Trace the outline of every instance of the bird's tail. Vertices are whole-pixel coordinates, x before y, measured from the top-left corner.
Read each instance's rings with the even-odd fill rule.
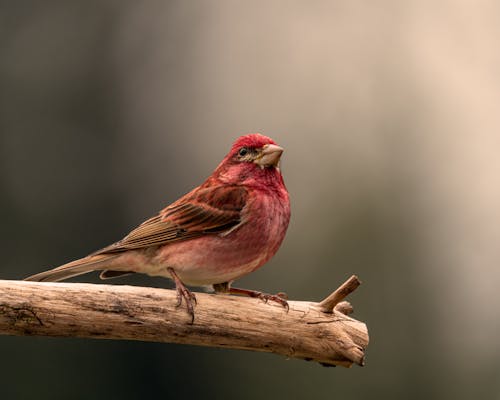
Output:
[[[41,282],[46,281],[60,281],[97,270],[104,270],[110,266],[110,261],[120,255],[117,254],[104,254],[100,255],[88,256],[68,263],[53,269],[33,275],[24,279],[28,281],[37,281]]]

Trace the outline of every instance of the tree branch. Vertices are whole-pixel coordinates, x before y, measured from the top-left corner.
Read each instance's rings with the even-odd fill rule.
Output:
[[[353,275],[337,289],[331,294],[326,298],[319,303],[319,309],[326,313],[331,313],[337,306],[340,302],[357,288],[361,283],[357,276]]]
[[[354,363],[364,365],[364,351],[369,341],[366,325],[346,315],[353,309],[347,302],[338,302],[358,286],[346,283],[320,303],[300,301],[289,301],[289,313],[280,305],[270,302],[265,304],[259,299],[201,293],[196,293],[195,319],[193,325],[184,305],[177,308],[176,292],[172,290],[130,286],[75,283],[47,283],[0,280],[0,334],[24,336],[33,335],[111,339],[121,339],[190,344],[270,352],[290,357],[316,361],[326,365],[350,366]],[[342,296],[334,295],[340,290]]]

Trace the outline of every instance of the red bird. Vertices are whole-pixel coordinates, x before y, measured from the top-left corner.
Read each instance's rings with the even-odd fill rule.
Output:
[[[249,134],[236,140],[230,151],[208,179],[201,186],[197,187],[140,225],[121,240],[85,257],[27,278],[32,281],[58,281],[97,270],[102,271],[100,277],[104,279],[136,272],[172,278],[176,286],[179,306],[184,298],[193,322],[195,297],[183,284],[195,286],[213,285],[215,292],[245,295],[278,302],[288,308],[284,295],[271,295],[250,290],[233,288],[229,285],[235,280],[261,267],[276,253],[284,238],[290,220],[290,208],[289,197],[279,167],[280,158],[283,151],[273,140],[260,134]]]

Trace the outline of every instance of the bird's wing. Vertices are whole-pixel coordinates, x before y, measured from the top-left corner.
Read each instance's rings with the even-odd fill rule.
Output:
[[[156,216],[146,221],[128,234],[125,238],[111,245],[92,254],[93,255],[115,253],[133,249],[137,249],[164,245],[171,242],[197,237],[206,234],[222,233],[232,228],[241,222],[241,214],[247,200],[248,194],[247,190],[241,186],[215,186],[197,188],[163,210]]]

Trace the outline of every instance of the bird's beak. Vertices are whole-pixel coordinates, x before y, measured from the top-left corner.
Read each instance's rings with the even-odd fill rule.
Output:
[[[281,155],[284,150],[282,147],[272,144],[266,144],[262,149],[258,158],[254,162],[263,168],[272,166],[277,167],[279,163]]]

